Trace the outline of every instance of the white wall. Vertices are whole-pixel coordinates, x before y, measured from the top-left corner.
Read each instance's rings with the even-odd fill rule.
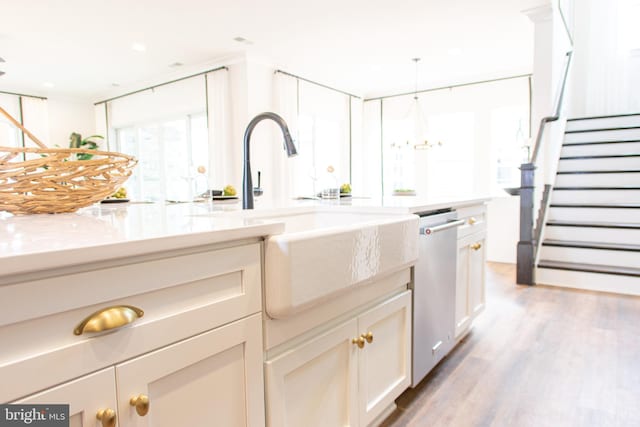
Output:
[[[95,134],[95,113],[93,105],[90,101],[73,98],[55,97],[44,99],[22,96],[22,117],[24,125],[33,135],[49,147],[68,147],[71,132],[77,132],[84,136],[89,136]],[[20,119],[19,97],[12,95],[2,95],[0,102],[16,120]],[[33,147],[37,146],[26,136],[25,141],[26,147]]]
[[[96,129],[94,108],[92,102],[67,98],[53,97],[47,99],[48,121],[49,125],[48,140],[45,142],[50,146],[68,147],[70,134],[73,132],[79,133],[84,137],[94,135]]]
[[[519,239],[519,207],[520,197],[507,196],[494,198],[488,203],[487,210],[487,260],[495,262],[512,263],[516,263],[516,255],[517,243]]]
[[[260,113],[274,110],[273,75],[275,67],[258,59],[246,57],[229,65],[230,87],[230,94],[232,113],[232,120],[230,138],[227,142],[230,154],[228,171],[225,175],[226,183],[234,186],[241,193],[243,178],[243,158],[244,150],[243,145],[244,133],[251,119]],[[285,153],[282,149],[282,135],[278,126],[268,120],[262,122],[256,126],[251,136],[251,166],[254,186],[257,186],[257,172],[261,171],[263,180],[262,185],[265,194],[256,200],[259,204],[261,200],[273,201],[277,198],[282,198],[286,177],[283,173]]]
[[[635,49],[640,48],[640,40],[638,34],[638,9],[637,2],[625,0],[576,0],[574,5],[575,21],[574,41],[575,59],[571,76],[573,91],[570,107],[570,116],[577,117],[607,115],[636,112],[640,106],[638,99],[640,95],[640,77]]]

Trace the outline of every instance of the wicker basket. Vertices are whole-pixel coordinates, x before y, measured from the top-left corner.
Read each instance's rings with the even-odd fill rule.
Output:
[[[0,106],[0,112],[25,133],[40,148],[8,147],[0,147],[0,209],[16,214],[29,214],[73,212],[80,208],[88,206],[111,195],[128,179],[137,160],[133,157],[121,153],[83,149],[48,148],[5,111]],[[90,160],[75,160],[75,155],[84,153],[94,155]],[[30,152],[38,156],[29,156]]]

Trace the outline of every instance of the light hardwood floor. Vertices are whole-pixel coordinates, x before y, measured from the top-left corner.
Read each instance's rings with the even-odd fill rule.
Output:
[[[515,285],[515,269],[513,265],[490,263],[487,272],[487,307],[469,334],[429,375],[416,389],[408,389],[398,400],[398,409],[383,423],[383,427],[416,426],[554,426],[640,426],[640,298],[542,286],[528,287]]]

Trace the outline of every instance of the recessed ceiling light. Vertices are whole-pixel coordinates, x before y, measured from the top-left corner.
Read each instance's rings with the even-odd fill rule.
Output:
[[[463,51],[459,48],[451,48],[446,52],[451,56],[459,56],[462,52]]]
[[[51,82],[44,82],[42,85],[47,88],[53,88],[55,85]]]
[[[138,52],[145,52],[146,50],[146,46],[143,44],[138,42],[131,44],[131,49]]]
[[[184,64],[180,62],[175,62],[171,64],[170,63],[169,67],[174,68],[183,66]]]
[[[114,87],[119,87],[120,85],[119,83],[115,82],[110,85]]]
[[[252,45],[253,43],[252,41],[240,36],[236,37],[233,40],[240,43],[248,45]]]

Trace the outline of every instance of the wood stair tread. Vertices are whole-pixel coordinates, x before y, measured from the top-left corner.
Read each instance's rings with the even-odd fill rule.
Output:
[[[554,187],[554,190],[565,191],[574,191],[595,190],[640,190],[640,187],[634,186],[560,186],[558,187]]]
[[[640,129],[640,126],[619,126],[617,127],[597,128],[591,129],[573,130],[569,130],[565,131],[565,134],[586,133],[592,132],[615,131],[623,130]]]
[[[636,277],[640,277],[640,269],[636,268],[611,266],[606,265],[592,264],[576,263],[547,260],[541,260],[537,263],[539,268],[547,268],[563,270],[588,272],[591,273],[597,273],[619,275]]]
[[[640,173],[640,170],[582,170],[580,171],[558,171],[557,173],[558,175],[573,174],[615,174],[620,173],[618,174],[631,173]]]
[[[548,226],[580,227],[597,228],[604,228],[627,229],[640,229],[640,223],[621,223],[609,222],[587,221],[576,221],[554,220],[550,220],[546,222],[547,227]]]
[[[547,239],[542,242],[542,246],[549,246],[573,248],[596,249],[624,251],[640,252],[640,245],[630,244],[597,242],[575,241],[563,240]]]
[[[617,209],[640,209],[640,204],[632,203],[624,203],[598,204],[588,203],[586,204],[582,203],[553,203],[549,206],[552,208],[592,208],[599,209],[601,208],[606,209],[610,208]]]
[[[560,160],[572,160],[595,159],[618,158],[629,158],[640,157],[640,154],[606,154],[602,155],[591,155],[569,156],[563,156],[558,159]]]
[[[621,117],[640,116],[640,113],[626,113],[624,114],[607,115],[593,116],[589,116],[570,118],[566,120],[570,122],[573,121],[589,120],[596,119],[604,119]]]
[[[640,142],[640,140],[634,140],[617,140],[603,141],[581,142],[567,142],[562,144],[562,146],[578,146],[590,145],[613,144],[619,144],[632,143],[636,143]]]

